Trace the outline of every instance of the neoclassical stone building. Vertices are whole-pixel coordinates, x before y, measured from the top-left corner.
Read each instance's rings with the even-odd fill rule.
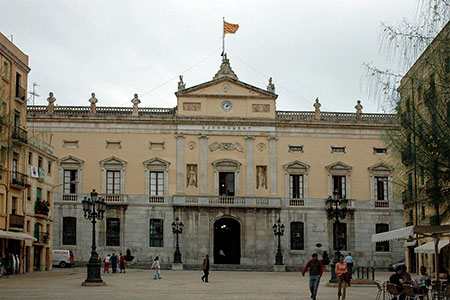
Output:
[[[172,263],[176,243],[171,224],[177,216],[184,224],[184,230],[180,237],[180,246],[184,265],[198,265],[206,253],[210,253],[213,264],[237,264],[249,266],[270,266],[274,264],[277,242],[272,227],[279,217],[286,230],[280,241],[286,266],[297,266],[305,262],[313,252],[333,252],[333,247],[339,245],[354,255],[359,265],[385,266],[403,256],[403,244],[399,242],[371,244],[372,233],[400,228],[403,223],[401,206],[395,201],[396,193],[391,180],[394,171],[389,164],[389,152],[381,137],[382,130],[395,127],[393,115],[363,113],[359,101],[355,113],[321,112],[319,100],[314,104],[315,112],[277,111],[275,88],[270,79],[266,90],[241,82],[231,68],[228,59],[224,57],[220,69],[211,81],[187,89],[180,76],[176,108],[142,108],[137,95],[132,99],[133,108],[97,106],[97,98],[92,94],[90,107],[54,106],[52,98],[48,106],[28,106],[28,123],[37,130],[51,132],[59,169],[59,187],[54,196],[54,247],[73,250],[77,260],[87,261],[90,255],[91,225],[83,216],[81,201],[94,188],[105,197],[108,204],[105,219],[99,223],[97,240],[100,254],[130,250],[138,262],[148,262],[158,254],[164,263]],[[350,200],[347,217],[340,226],[339,238],[334,242],[333,223],[327,217],[323,201],[334,192]]]

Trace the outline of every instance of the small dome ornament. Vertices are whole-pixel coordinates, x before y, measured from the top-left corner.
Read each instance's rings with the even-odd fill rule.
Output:
[[[269,81],[267,88],[267,91],[271,93],[275,93],[275,86],[272,81],[272,76],[271,78],[270,76]]]

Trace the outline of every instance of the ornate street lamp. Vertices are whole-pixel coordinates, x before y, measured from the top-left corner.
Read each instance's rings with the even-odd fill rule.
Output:
[[[333,193],[333,197],[329,196],[325,201],[325,208],[327,212],[328,219],[333,220],[335,225],[334,235],[334,239],[333,244],[337,245],[336,246],[335,251],[335,256],[331,265],[331,274],[332,276],[329,282],[337,282],[337,276],[335,272],[335,266],[338,262],[338,259],[340,254],[341,246],[338,241],[339,233],[339,229],[340,219],[344,219],[346,217],[348,200],[344,197],[339,200],[339,194],[336,189]]]
[[[179,247],[179,239],[178,235],[182,233],[184,225],[181,221],[180,223],[178,216],[172,224],[172,229],[174,234],[176,234],[176,249],[174,255],[174,259],[173,263],[182,263],[181,258],[181,253]]]
[[[280,238],[284,233],[285,228],[284,224],[281,224],[280,217],[274,225],[273,224],[273,229],[275,236],[278,236],[278,247],[276,256],[276,260],[275,265],[283,265],[283,256],[281,252],[280,243]]]
[[[92,222],[92,247],[91,256],[89,261],[87,265],[87,277],[85,281],[82,285],[103,285],[107,284],[101,279],[101,263],[98,259],[98,255],[96,251],[96,232],[95,228],[97,220],[102,220],[106,209],[106,203],[104,199],[98,196],[97,191],[96,193],[95,188],[90,194],[90,198],[85,197],[82,202],[84,214],[84,217]]]

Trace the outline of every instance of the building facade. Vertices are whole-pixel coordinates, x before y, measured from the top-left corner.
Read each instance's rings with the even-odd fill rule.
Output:
[[[398,113],[402,128],[402,133],[409,143],[402,151],[403,197],[403,202],[405,209],[404,220],[405,226],[418,225],[449,225],[450,197],[449,168],[448,153],[450,146],[449,134],[450,130],[450,93],[450,23],[447,23],[409,70],[402,79],[398,91],[402,97],[398,105]],[[433,262],[433,251],[417,254],[415,248],[433,240],[429,238],[420,240],[417,244],[413,242],[407,247],[405,255],[407,264],[410,270],[415,270],[417,266],[424,266],[432,272],[436,272]],[[450,269],[450,241],[445,237],[441,243],[445,246],[440,249],[439,266],[441,273],[448,273]]]
[[[84,219],[81,202],[94,188],[107,200],[105,219],[98,223],[97,244],[100,255],[123,252],[130,249],[137,262],[150,262],[157,254],[165,265],[173,261],[175,237],[170,226],[177,216],[185,225],[179,238],[183,264],[197,266],[208,252],[214,264],[236,264],[261,267],[274,265],[277,242],[272,227],[279,218],[286,227],[280,245],[286,266],[297,266],[303,263],[314,253],[333,252],[334,248],[341,247],[344,252],[351,252],[360,266],[384,266],[403,256],[403,244],[399,242],[371,244],[371,233],[401,228],[403,222],[401,204],[395,201],[396,191],[391,179],[395,170],[389,165],[390,155],[381,137],[382,130],[396,127],[393,115],[363,113],[359,100],[354,113],[321,112],[318,99],[314,104],[315,112],[277,111],[275,88],[270,79],[266,90],[239,81],[225,56],[218,72],[211,81],[188,88],[180,77],[176,108],[142,108],[137,94],[132,100],[133,108],[99,107],[93,93],[88,107],[54,106],[55,98],[49,96],[49,106],[28,106],[28,123],[37,130],[51,133],[58,162],[55,196],[53,247],[73,250],[77,261],[87,261],[90,255],[91,237],[91,223]],[[325,200],[334,192],[349,200],[347,216],[338,227],[326,217]]]
[[[28,57],[0,32],[0,62],[1,66],[0,91],[1,110],[0,173],[0,258],[7,272],[12,274],[37,270],[49,270],[51,266],[51,240],[42,237],[51,233],[52,223],[51,211],[52,207],[51,197],[53,177],[43,173],[41,169],[37,169],[38,178],[33,178],[30,167],[38,164],[38,156],[42,164],[49,164],[56,162],[56,158],[51,154],[52,150],[51,146],[44,142],[41,137],[33,132],[29,133],[26,128],[27,82],[27,77],[30,70],[28,66]],[[37,210],[36,199],[40,201],[51,201],[44,204],[45,209]],[[41,189],[42,193],[35,197],[34,192]]]

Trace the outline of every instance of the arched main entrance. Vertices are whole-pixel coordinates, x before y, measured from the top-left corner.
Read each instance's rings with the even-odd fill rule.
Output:
[[[221,218],[214,223],[214,264],[240,264],[240,223],[232,218]]]

